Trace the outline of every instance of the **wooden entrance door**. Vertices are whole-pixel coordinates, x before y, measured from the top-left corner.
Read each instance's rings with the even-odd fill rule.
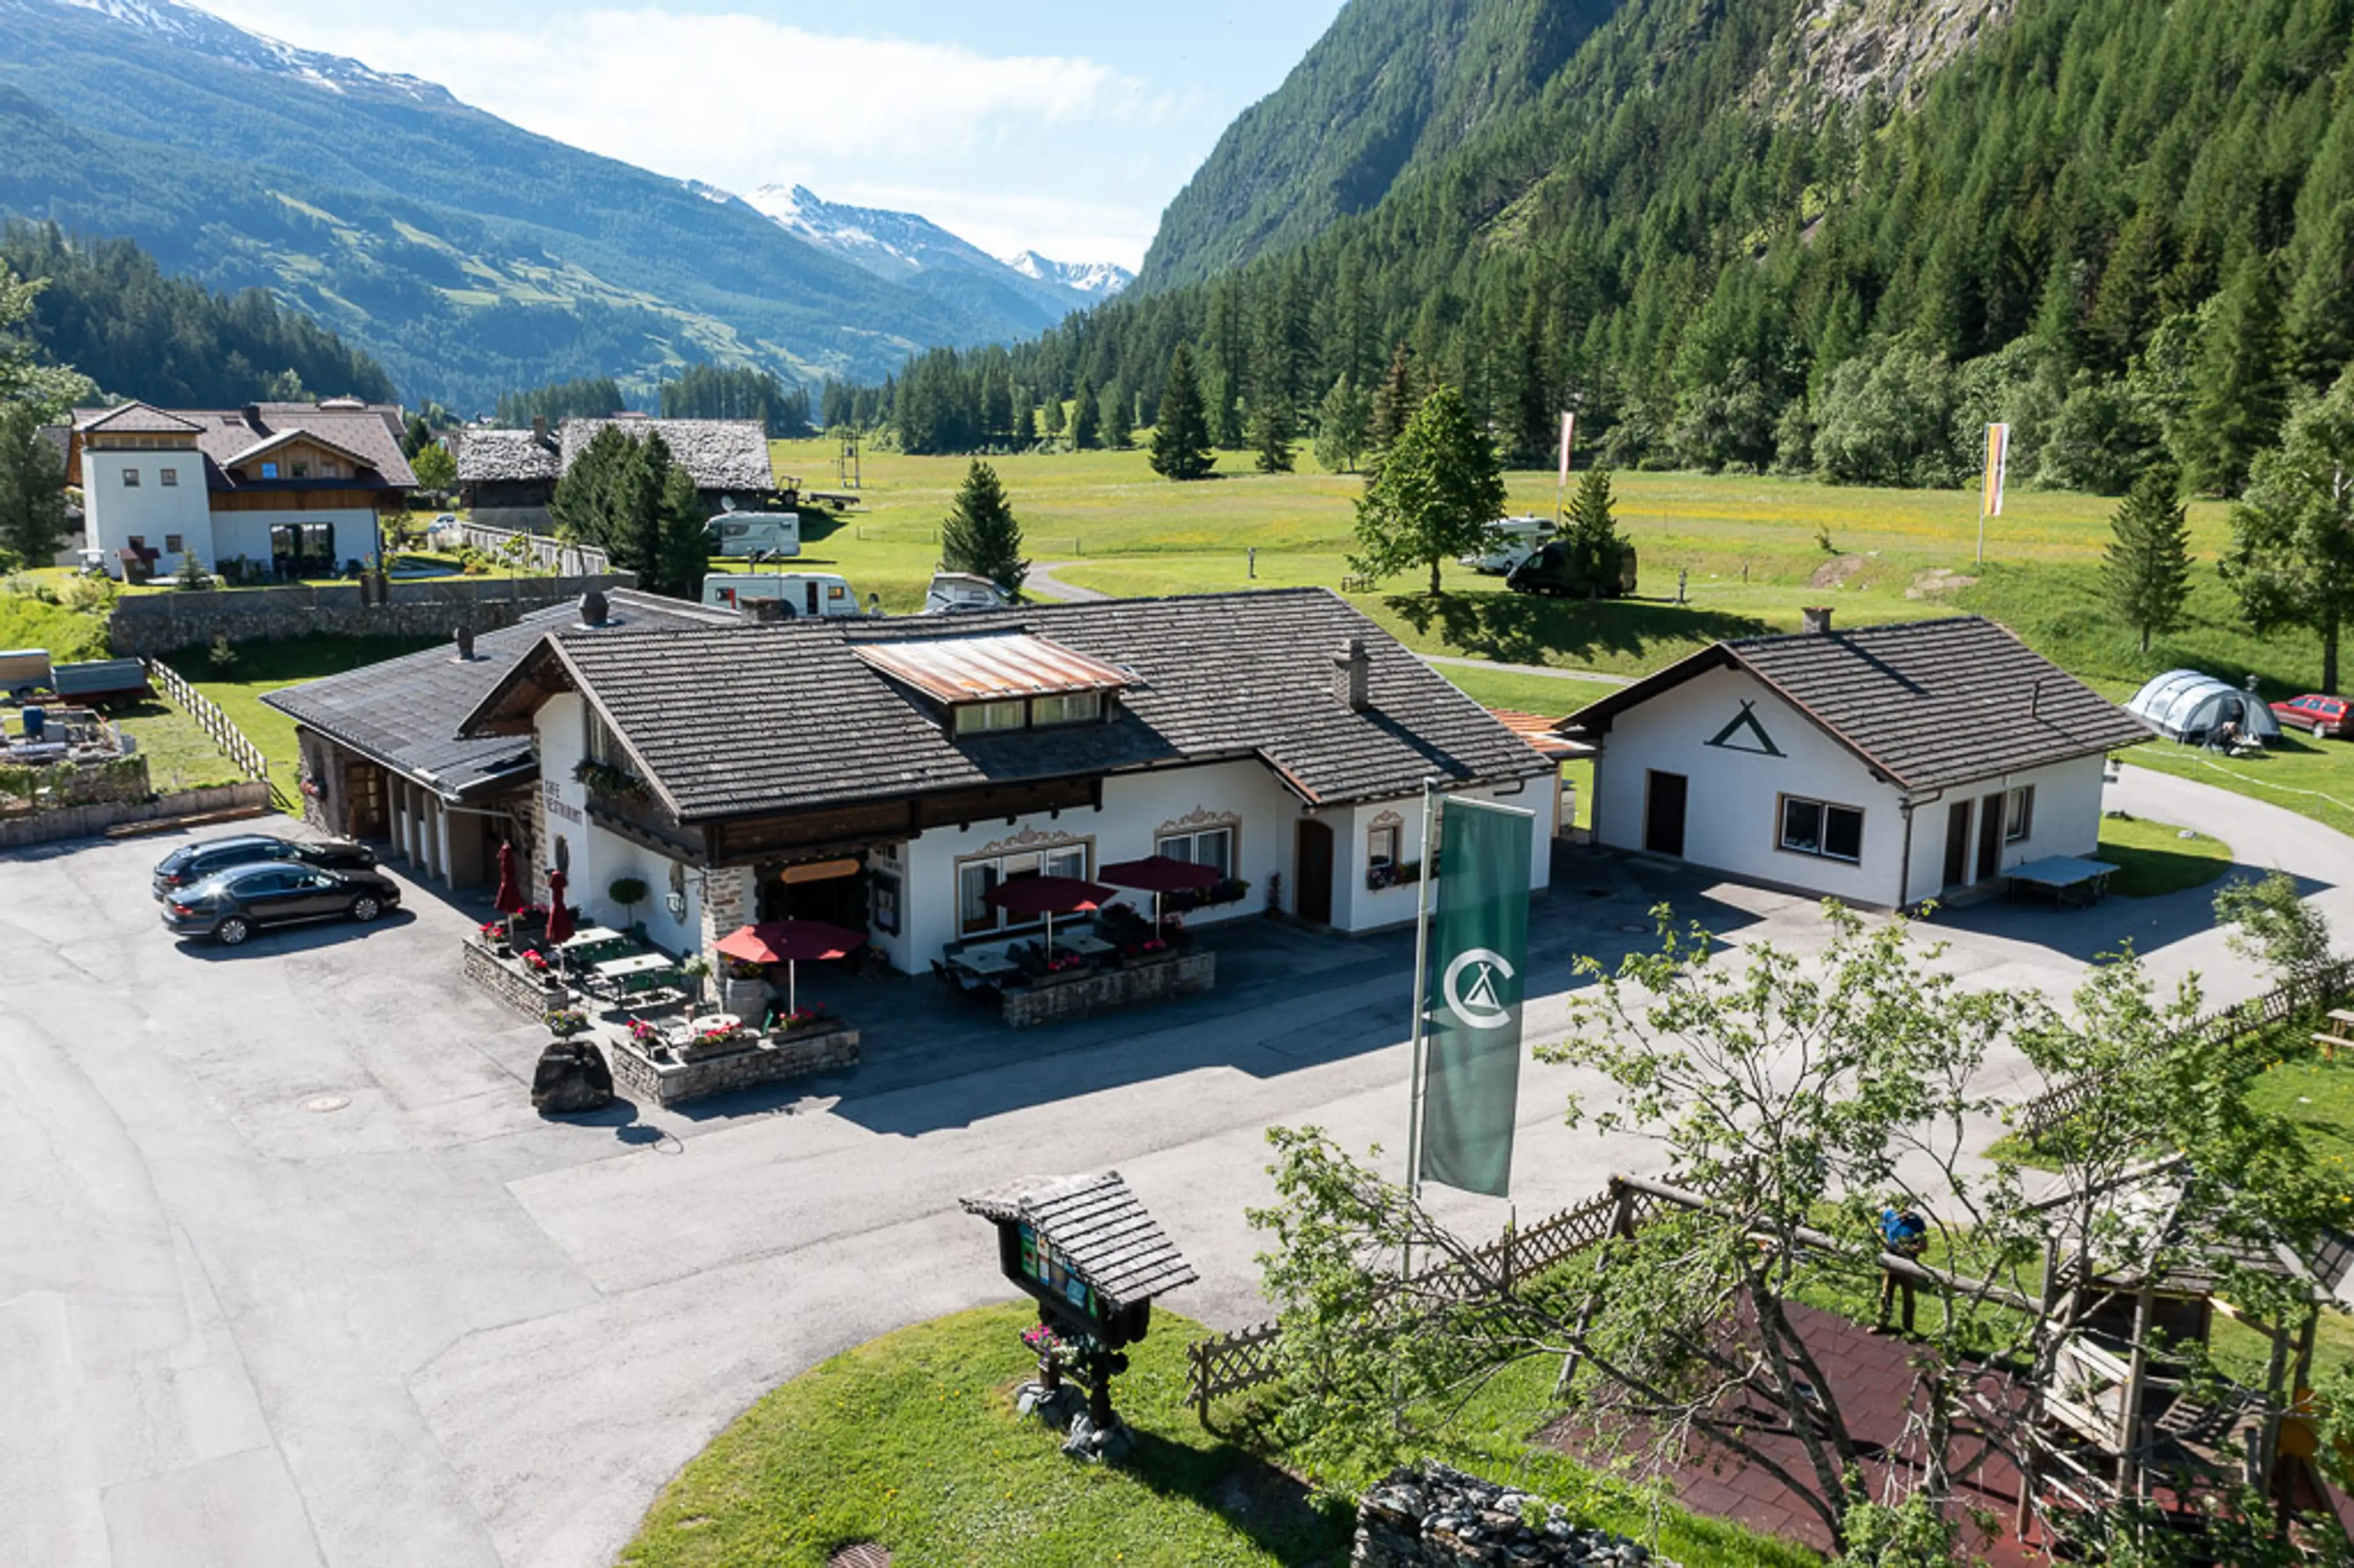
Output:
[[[1653,770],[1648,772],[1644,845],[1645,851],[1681,859],[1684,852],[1688,779],[1683,775]]]
[[[1295,871],[1295,906],[1298,916],[1304,922],[1319,925],[1331,924],[1334,841],[1331,828],[1320,821],[1303,818],[1298,824]]]
[[[1999,792],[1983,798],[1979,804],[1978,838],[1976,880],[1981,882],[1992,879],[1999,872],[2003,842],[2005,797]]]
[[[1949,807],[1942,885],[1947,887],[1960,886],[1968,879],[1970,857],[1971,801],[1963,799]]]

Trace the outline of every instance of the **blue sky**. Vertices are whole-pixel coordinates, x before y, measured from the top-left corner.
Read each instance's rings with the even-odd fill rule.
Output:
[[[1200,0],[1176,5],[954,4],[948,0],[873,0],[843,5],[776,0],[578,7],[492,0],[196,0],[233,21],[297,45],[439,80],[461,98],[532,130],[671,175],[747,193],[765,184],[803,184],[826,199],[918,211],[999,255],[1031,247],[1056,260],[1138,264],[1164,207],[1238,111],[1274,89],[1338,12],[1341,0]]]

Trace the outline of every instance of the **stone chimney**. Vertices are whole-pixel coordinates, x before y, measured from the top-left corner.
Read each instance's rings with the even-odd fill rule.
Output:
[[[1371,661],[1363,639],[1352,637],[1341,652],[1333,655],[1332,691],[1334,696],[1352,711],[1362,711],[1368,706]]]
[[[1806,632],[1811,634],[1829,634],[1831,630],[1832,608],[1828,606],[1802,608],[1803,628]]]
[[[249,403],[241,408],[240,414],[245,422],[258,432],[263,429],[261,408],[258,403]]]
[[[610,607],[606,596],[599,589],[591,588],[581,594],[578,609],[581,624],[590,627],[602,627],[608,623],[610,617]]]
[[[532,419],[532,432],[535,442],[543,445],[546,444],[548,438],[548,420],[545,415],[535,415]]]
[[[461,625],[454,629],[453,637],[456,648],[456,657],[459,662],[472,662],[475,657],[475,634],[470,627]]]

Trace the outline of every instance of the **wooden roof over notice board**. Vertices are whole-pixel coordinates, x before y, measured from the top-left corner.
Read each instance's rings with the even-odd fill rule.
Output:
[[[1060,1177],[1027,1177],[960,1200],[966,1211],[1000,1223],[1026,1222],[1060,1255],[1064,1264],[1116,1308],[1149,1299],[1198,1279],[1198,1276],[1116,1171]]]

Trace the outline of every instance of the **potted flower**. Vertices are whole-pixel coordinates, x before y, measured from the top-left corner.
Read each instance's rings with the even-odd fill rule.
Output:
[[[545,1021],[552,1034],[558,1039],[568,1039],[588,1030],[589,1022],[585,1012],[577,1009],[555,1009],[545,1014]]]
[[[1072,1348],[1052,1327],[1042,1321],[1022,1333],[1022,1342],[1037,1356],[1037,1368],[1041,1391],[1049,1393],[1056,1392],[1061,1384],[1062,1359]]]
[[[788,1012],[771,1012],[770,1026],[777,1033],[790,1033],[830,1022],[826,1006],[822,1003],[811,1003],[796,1008]]]
[[[629,1022],[628,1033],[631,1043],[654,1062],[667,1062],[671,1060],[671,1052],[668,1043],[657,1028],[643,1019],[633,1019]]]
[[[504,957],[511,953],[511,943],[508,930],[504,920],[482,923],[478,928],[478,937],[496,956]]]

